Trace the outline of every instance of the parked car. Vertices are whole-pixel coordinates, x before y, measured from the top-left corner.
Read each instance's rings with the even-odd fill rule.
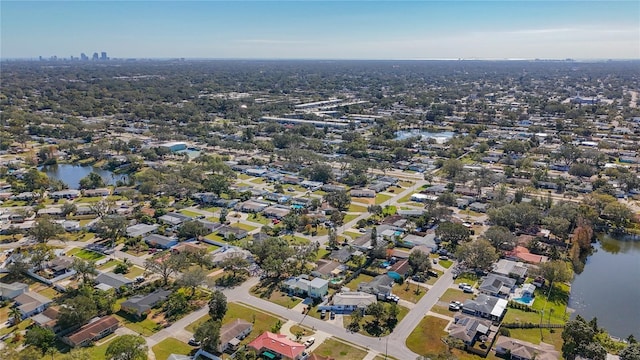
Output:
[[[460,306],[456,304],[453,302],[451,303],[450,303],[448,308],[449,308],[450,311],[458,311],[460,310]]]
[[[335,313],[334,312],[330,312],[330,318],[331,320],[335,319]]]
[[[438,277],[438,273],[432,270],[430,270],[426,273],[428,273],[428,275],[436,278]]]
[[[321,315],[320,313],[321,319],[325,319],[326,317],[326,310],[321,310]]]
[[[398,296],[390,294],[392,295],[386,295],[386,301],[398,303],[400,299]]]
[[[473,293],[473,289],[472,287],[467,285],[462,288],[463,292],[468,293]]]
[[[188,342],[189,345],[194,346],[200,346],[201,344],[200,342],[195,340],[195,338],[190,338]]]
[[[315,340],[315,338],[311,337],[310,338],[306,340],[303,344],[306,348],[307,348],[314,344]]]
[[[471,285],[465,282],[463,282],[458,285],[459,289],[463,289],[465,286],[469,286]]]

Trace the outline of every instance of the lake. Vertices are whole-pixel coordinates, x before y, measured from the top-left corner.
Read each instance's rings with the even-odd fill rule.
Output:
[[[408,130],[397,131],[395,140],[404,140],[413,137],[421,137],[422,140],[435,139],[439,143],[443,143],[450,139],[454,136],[454,133],[449,131],[439,132],[431,132],[414,129],[407,131]]]
[[[56,165],[43,166],[40,170],[46,173],[49,178],[58,179],[68,185],[70,189],[79,189],[79,180],[90,174],[92,171],[98,173],[104,180],[105,184],[114,185],[118,180],[127,181],[127,175],[119,175],[107,170],[105,170],[87,165],[84,166],[68,164],[58,164]]]
[[[640,339],[640,307],[637,302],[640,297],[640,241],[624,241],[614,239],[605,234],[598,243],[594,244],[595,251],[587,260],[583,273],[576,275],[572,283],[569,307],[576,310],[572,317],[579,314],[588,321],[593,317],[597,317],[599,326],[604,327],[611,335],[624,338],[631,334]]]

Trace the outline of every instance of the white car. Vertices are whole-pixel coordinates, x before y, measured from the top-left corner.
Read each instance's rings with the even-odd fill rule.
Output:
[[[306,340],[303,344],[306,348],[307,348],[314,344],[315,340],[315,338],[311,337],[310,338]]]
[[[473,293],[473,288],[471,286],[467,285],[462,288],[463,292],[468,293]]]

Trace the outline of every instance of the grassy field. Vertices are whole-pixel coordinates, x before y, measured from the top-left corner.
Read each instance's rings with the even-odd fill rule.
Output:
[[[368,275],[362,274],[360,274],[360,275],[345,285],[347,287],[354,291],[356,291],[359,284],[363,282],[369,282],[374,279],[373,278],[373,277]]]
[[[465,293],[461,290],[455,289],[447,289],[445,293],[441,296],[440,301],[449,303],[449,302],[457,300],[458,301],[463,302],[466,300],[473,298],[473,294]]]
[[[412,332],[406,340],[407,347],[414,352],[420,355],[432,355],[442,353],[447,351],[447,346],[440,339],[447,334],[444,330],[449,321],[431,316],[425,316],[418,325]]]
[[[91,261],[95,261],[104,258],[105,256],[97,252],[92,251],[84,249],[74,248],[67,253],[68,256],[73,256],[86,260]]]
[[[345,224],[353,220],[359,216],[361,214],[349,214],[345,215],[345,216],[343,220],[344,225]]]
[[[262,283],[255,286],[251,288],[250,293],[257,297],[258,297],[289,309],[293,307],[302,301],[302,299],[297,297],[291,297],[287,294],[283,292],[279,289],[279,284],[270,282],[271,283]]]
[[[189,355],[194,348],[174,338],[168,338],[152,347],[152,351],[153,351],[155,355],[157,360],[166,360],[170,355],[174,353],[176,354]]]
[[[157,309],[153,309],[144,320],[135,319],[130,315],[121,311],[114,314],[115,317],[126,327],[144,336],[150,336],[159,331],[160,327],[157,323],[152,320],[153,316],[157,313]]]
[[[454,282],[455,284],[459,284],[464,282],[470,284],[474,286],[479,279],[478,275],[468,273],[465,273],[461,274],[456,278]]]
[[[367,208],[368,207],[357,204],[351,203],[347,211],[348,212],[352,212],[363,213],[367,211]],[[347,222],[346,220],[345,222]]]
[[[135,279],[135,277],[140,276],[144,273],[144,269],[137,266],[133,266],[129,268],[129,272],[126,274],[124,274],[125,277],[129,279]]]
[[[310,336],[314,335],[316,333],[310,329],[309,328],[297,325],[293,325],[294,326],[291,326],[290,331],[293,335],[297,335],[296,334],[301,332],[303,337]]]
[[[193,218],[202,215],[199,213],[195,212],[184,209],[178,211],[182,214]]]
[[[378,195],[377,193],[375,200],[375,204],[381,204],[386,201],[392,198],[393,196],[381,193],[379,193]]]
[[[290,245],[304,245],[309,244],[310,241],[307,239],[302,237],[291,235],[285,235],[280,237],[288,241]]]
[[[432,277],[434,276],[429,277],[429,278],[426,282],[426,284],[431,285],[435,284],[435,283],[443,273],[442,271],[435,269],[433,269],[434,272],[438,273],[438,277]]]
[[[341,341],[339,341],[333,338],[329,338],[319,345],[313,353],[319,355],[333,358],[337,360],[355,360],[362,359],[366,356],[367,352],[363,350],[350,345]]]
[[[247,221],[263,225],[271,225],[272,221],[268,218],[264,216],[261,214],[252,214],[248,216]]]
[[[237,223],[232,225],[232,227],[234,227],[242,229],[249,232],[258,228],[257,226],[254,226],[240,222]]]
[[[347,231],[342,234],[348,236],[352,239],[355,239],[363,235],[363,233],[354,232],[348,231]]]
[[[541,333],[540,329],[509,329],[510,336],[517,339],[530,342],[538,345],[541,341],[553,345],[555,349],[560,351],[563,343],[562,336],[562,329],[542,329]],[[512,308],[507,311],[513,310]]]
[[[523,322],[540,323],[542,314],[542,323],[564,324],[568,316],[565,314],[568,300],[569,290],[567,285],[563,284],[556,284],[550,294],[549,299],[546,298],[547,292],[537,288],[535,293],[536,297],[532,308],[538,311],[537,313],[531,312],[527,312],[520,310],[509,308],[504,320],[506,322]]]
[[[402,285],[398,285],[394,286],[393,294],[396,295],[402,299],[408,301],[412,303],[416,303],[427,293],[427,289],[419,286],[415,284],[409,284],[408,282]]]
[[[439,263],[441,266],[448,269],[453,263],[453,261],[449,260],[440,260]]]
[[[96,267],[100,270],[104,270],[115,266],[121,263],[121,261],[112,259],[103,264],[98,267]]]

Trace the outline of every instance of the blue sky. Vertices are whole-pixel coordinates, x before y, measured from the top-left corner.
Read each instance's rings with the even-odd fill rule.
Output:
[[[56,55],[60,57],[106,51],[112,57],[252,58],[407,59],[442,58],[577,58],[640,58],[640,1],[456,1],[371,2],[367,1],[282,1],[278,2],[220,1],[179,2],[165,1],[48,1],[42,2],[1,0],[0,5],[0,56],[5,59]]]

